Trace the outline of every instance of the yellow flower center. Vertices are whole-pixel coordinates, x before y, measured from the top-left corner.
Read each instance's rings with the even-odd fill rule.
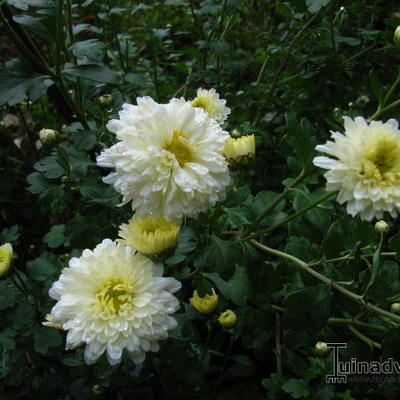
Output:
[[[391,185],[397,183],[400,177],[400,148],[398,140],[394,137],[390,135],[383,135],[373,140],[369,140],[366,144],[364,153],[362,159],[362,168],[361,173],[366,179],[374,181],[375,184],[380,185]]]
[[[125,310],[131,306],[133,295],[132,291],[126,283],[118,279],[112,279],[114,280],[107,281],[97,293],[96,298],[105,316],[110,317],[114,316],[124,310]]]
[[[181,167],[182,167],[188,162],[193,161],[193,157],[191,148],[189,144],[185,135],[181,132],[177,130],[173,130],[173,137],[170,143],[163,148],[173,154]]]

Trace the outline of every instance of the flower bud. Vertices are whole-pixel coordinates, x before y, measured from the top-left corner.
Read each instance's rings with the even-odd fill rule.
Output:
[[[218,320],[221,325],[226,328],[232,328],[236,323],[237,317],[235,313],[231,310],[229,309],[225,311],[219,316]]]
[[[400,26],[396,26],[398,27],[396,28],[394,33],[394,37],[393,39],[396,44],[400,44]]]
[[[400,314],[400,303],[395,303],[391,304],[391,312],[396,314]]]
[[[7,276],[11,268],[12,264],[13,249],[10,243],[7,243],[1,246],[0,247],[0,278],[3,278]]]
[[[55,130],[51,129],[43,129],[39,131],[39,137],[41,142],[43,146],[51,146],[57,143],[58,140],[60,136],[59,132]]]
[[[144,218],[140,218],[134,215],[127,224],[121,224],[118,235],[122,238],[117,240],[119,242],[130,246],[144,255],[151,258],[159,256],[165,255],[176,247],[180,226],[176,223],[167,221],[163,218],[157,218],[150,216]]]
[[[239,138],[241,135],[240,131],[237,129],[233,129],[231,133],[231,136],[234,138]]]
[[[330,349],[325,342],[317,342],[314,348],[314,352],[317,356],[321,356],[321,357],[325,356],[329,353]]]
[[[229,138],[225,141],[224,148],[222,153],[230,164],[233,167],[241,165],[246,166],[254,158],[255,154],[255,139],[254,135],[249,135],[247,136],[243,136],[239,138]]]
[[[92,387],[92,394],[95,396],[99,396],[104,393],[104,387],[101,385],[97,384]]]
[[[106,108],[110,107],[113,103],[113,99],[112,95],[108,94],[104,94],[98,98],[98,101],[100,105]]]
[[[389,227],[389,226],[385,221],[381,220],[377,222],[376,222],[375,226],[375,230],[378,232],[388,232],[390,228]]]
[[[209,314],[217,307],[218,303],[218,296],[215,291],[213,287],[212,290],[212,294],[207,294],[203,297],[200,297],[197,292],[197,290],[194,291],[193,295],[194,296],[190,298],[190,303],[199,313],[204,314]]]

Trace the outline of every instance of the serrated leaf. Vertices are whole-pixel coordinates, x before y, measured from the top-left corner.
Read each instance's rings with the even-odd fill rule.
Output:
[[[308,388],[307,383],[303,380],[299,379],[291,378],[282,386],[282,388],[286,393],[290,394],[293,398],[297,399],[304,398],[309,395],[310,392]]]
[[[73,65],[69,64],[64,67],[62,72],[65,74],[78,77],[87,79],[102,83],[117,84],[119,83],[119,77],[117,73],[103,66],[99,65]]]
[[[219,275],[215,273],[204,273],[203,275],[214,283],[217,287],[224,297],[231,300],[234,304],[240,305],[244,305],[246,302],[250,292],[250,281],[248,277],[247,272],[244,267],[237,265],[235,272],[231,279],[229,281],[225,281],[219,277]]]
[[[56,225],[52,226],[50,232],[49,232],[44,236],[43,241],[45,243],[51,248],[56,248],[64,245],[66,239],[65,234],[65,225],[61,224],[63,225]]]
[[[34,327],[33,329],[34,347],[35,351],[41,354],[46,354],[49,348],[60,346],[62,343],[62,338],[58,330],[53,328],[45,327]]]
[[[319,11],[320,11],[321,8],[329,4],[330,2],[330,0],[306,0],[306,4],[308,9],[311,13],[315,13]]]

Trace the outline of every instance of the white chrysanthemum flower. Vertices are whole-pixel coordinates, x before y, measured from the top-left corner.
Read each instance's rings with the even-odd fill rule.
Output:
[[[158,351],[159,347],[158,341],[168,338],[168,331],[176,327],[176,320],[169,316],[179,308],[179,302],[173,293],[180,289],[181,285],[176,279],[162,277],[163,269],[161,265],[154,264],[151,260],[134,251],[131,247],[116,243],[106,238],[93,251],[84,250],[80,258],[71,258],[68,268],[64,268],[58,281],[53,284],[49,292],[50,296],[58,301],[51,311],[51,323],[60,324],[63,330],[68,330],[66,348],[72,349],[86,342],[84,357],[87,364],[93,364],[105,351],[110,365],[119,364],[124,348],[128,351],[130,358],[137,363],[143,362],[147,351]]]
[[[158,104],[148,97],[138,99],[138,106],[124,104],[118,120],[111,120],[106,127],[116,134],[119,142],[99,155],[97,159],[98,165],[117,169],[104,178],[104,182],[114,185],[115,189],[123,195],[123,204],[132,200],[132,209],[141,217],[151,215],[164,218],[169,221],[178,220],[185,216],[195,216],[217,202],[225,198],[225,189],[230,181],[228,165],[221,153],[225,141],[229,136],[214,120],[209,118],[203,109],[193,107],[182,99],[173,99],[167,104]]]
[[[219,99],[219,94],[213,88],[209,90],[199,88],[197,91],[197,96],[193,99],[191,103],[194,107],[198,107],[203,109],[207,112],[210,117],[214,119],[221,125],[227,118],[231,111],[231,109],[226,106],[226,99]]]
[[[321,156],[314,158],[314,164],[319,167],[330,170],[324,175],[327,180],[327,191],[339,191],[337,200],[340,204],[347,203],[347,212],[353,216],[360,215],[361,219],[371,221],[374,217],[382,218],[384,211],[389,212],[392,217],[396,217],[400,208],[400,133],[397,120],[391,119],[384,123],[377,121],[367,122],[363,117],[358,117],[353,120],[344,116],[345,133],[332,132],[333,141],[329,141],[323,145],[317,145],[316,150],[329,154],[332,158]]]

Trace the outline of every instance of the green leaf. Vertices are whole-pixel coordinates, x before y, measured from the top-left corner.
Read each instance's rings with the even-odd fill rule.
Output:
[[[104,50],[105,46],[104,43],[97,39],[90,39],[88,40],[75,42],[69,49],[73,52],[74,56],[78,59],[78,64],[82,65],[85,64],[100,64],[104,56]]]
[[[53,280],[58,273],[60,269],[58,266],[58,261],[56,256],[51,253],[45,252],[39,257],[34,260],[27,262],[27,273],[29,278],[37,281],[42,282],[49,280]]]
[[[312,286],[304,288],[290,295],[286,299],[285,304],[287,308],[284,314],[284,324],[293,329],[302,329],[314,333],[318,331],[326,322],[329,316],[329,309],[331,298],[331,291],[329,286],[325,284],[319,284],[321,285]]]
[[[282,387],[282,388],[286,393],[290,394],[293,398],[298,399],[303,398],[309,395],[310,392],[308,388],[307,384],[304,380],[300,379],[290,378]]]
[[[24,100],[28,97],[32,102],[47,92],[48,87],[52,85],[53,83],[47,75],[38,74],[23,68],[21,63],[14,63],[9,66],[11,69],[0,68],[0,105],[8,104],[10,106],[14,105]]]
[[[66,176],[69,177],[71,172],[70,165],[69,157],[66,151],[62,146],[58,146],[56,150],[57,152],[57,156],[56,158],[57,162],[61,168],[63,168],[64,171]]]
[[[306,4],[308,9],[311,13],[315,13],[317,12],[323,7],[329,4],[330,2],[330,0],[306,0]]]
[[[5,228],[1,231],[0,236],[0,243],[11,243],[18,239],[20,235],[19,229],[20,229],[19,225],[14,225],[9,228]]]
[[[239,245],[229,241],[225,241],[220,239],[216,236],[212,234],[212,244],[205,249],[204,256],[204,260],[205,265],[210,266],[214,265],[220,270],[233,267],[241,255],[241,250]]]
[[[50,232],[49,232],[44,236],[43,241],[45,243],[51,248],[57,248],[64,245],[65,241],[66,241],[65,232],[65,225],[61,224],[62,225],[56,225],[52,226]]]
[[[204,273],[203,275],[214,283],[217,287],[224,297],[231,300],[234,304],[239,305],[243,305],[245,304],[250,293],[250,281],[248,277],[246,269],[244,267],[237,265],[235,272],[231,279],[229,281],[225,281],[219,277],[219,275],[215,273]]]
[[[16,335],[16,331],[12,328],[8,327],[6,328],[0,332],[0,345],[2,348],[3,352],[5,352],[9,350],[14,350],[15,348],[15,343],[14,336]]]
[[[34,166],[34,168],[38,171],[43,173],[45,177],[51,179],[55,179],[60,177],[64,175],[64,170],[59,164],[56,157],[53,152],[53,155],[49,156],[46,157],[37,162]],[[36,184],[38,182],[37,178],[35,177]]]
[[[17,301],[18,296],[21,294],[20,292],[15,286],[10,279],[5,279],[7,280],[0,281],[0,310],[3,310],[9,307],[12,307]]]
[[[87,79],[102,83],[117,84],[119,83],[119,77],[117,73],[103,66],[97,65],[73,65],[69,64],[64,67],[62,72],[65,74],[78,77]]]
[[[15,15],[13,18],[14,21],[23,26],[27,28],[27,30],[28,30],[42,39],[48,40],[52,38],[52,36],[46,27],[40,22],[40,18],[35,17],[28,15]]]
[[[180,227],[180,231],[179,233],[177,247],[175,253],[178,254],[185,254],[189,253],[195,249],[197,245],[197,239],[195,234],[193,230],[187,226],[183,225]]]
[[[49,348],[57,347],[62,344],[62,338],[58,330],[53,328],[45,327],[34,327],[33,329],[34,347],[35,351],[41,354],[46,354]]]

